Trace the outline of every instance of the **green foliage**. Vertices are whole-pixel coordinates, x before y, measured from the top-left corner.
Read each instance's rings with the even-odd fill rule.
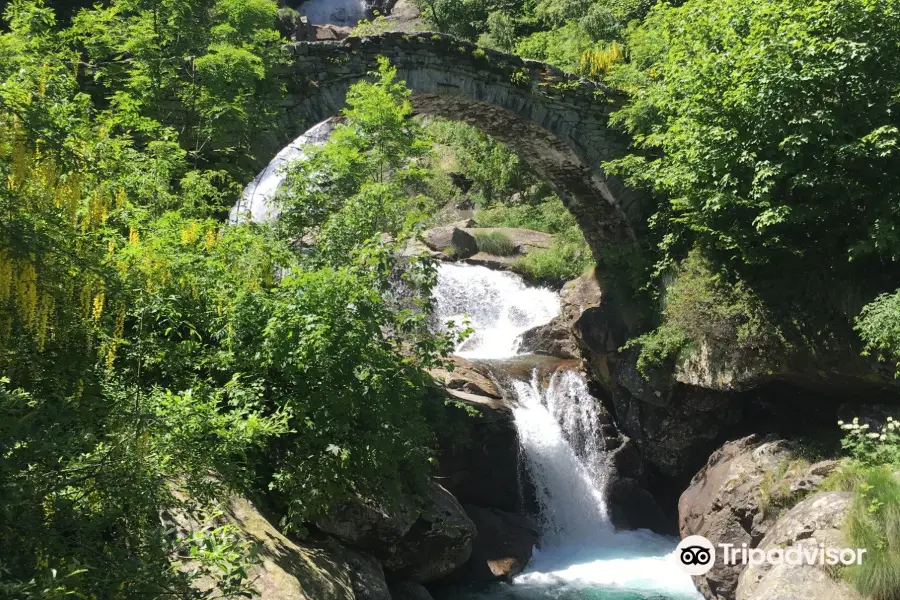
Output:
[[[271,1],[112,2],[78,13],[71,29],[59,31],[53,14],[38,1],[16,0],[6,7],[7,30],[0,37],[0,362],[0,596],[20,598],[80,597],[243,598],[253,591],[247,575],[254,553],[232,530],[208,524],[180,540],[161,525],[160,514],[185,510],[212,514],[232,492],[267,492],[297,530],[343,496],[361,491],[385,500],[426,471],[432,436],[424,415],[425,368],[443,360],[454,341],[427,332],[435,267],[417,259],[398,262],[391,246],[368,240],[388,226],[406,230],[406,200],[419,179],[415,162],[428,149],[408,123],[408,95],[384,66],[381,80],[353,92],[339,146],[322,151],[337,159],[325,174],[334,185],[304,209],[319,223],[327,252],[311,260],[297,254],[291,236],[254,223],[222,227],[221,216],[240,191],[230,174],[253,161],[248,143],[254,127],[277,111],[278,91],[267,87],[280,51],[269,27],[276,7]],[[73,61],[86,63],[96,97],[83,93]],[[200,593],[196,578],[217,585],[217,592]],[[180,109],[170,111],[172,97],[181,99]],[[172,569],[182,559],[189,569]]]
[[[647,186],[662,198],[655,226],[662,237],[661,251],[669,257],[696,245],[738,268],[771,265],[800,272],[824,269],[851,270],[848,258],[870,264],[896,260],[900,250],[897,170],[892,167],[898,155],[897,71],[889,66],[896,57],[900,32],[900,7],[894,2],[872,4],[863,0],[836,0],[816,3],[691,0],[679,7],[659,4],[629,38],[631,62],[620,69],[613,82],[637,92],[616,119],[633,137],[639,151],[608,165],[633,184]]]
[[[424,218],[432,202],[417,192],[426,186],[427,172],[418,162],[427,157],[430,144],[420,125],[411,119],[410,93],[403,82],[396,82],[396,69],[382,58],[374,83],[360,82],[351,87],[347,97],[348,108],[344,110],[345,122],[337,127],[326,144],[312,152],[309,158],[288,166],[285,184],[278,198],[282,211],[279,226],[288,236],[300,239],[313,235],[316,239],[315,255],[318,260],[334,265],[342,264],[351,259],[351,250],[379,234],[388,234],[397,241],[407,238]]]
[[[567,231],[554,237],[554,241],[550,248],[532,252],[516,261],[512,268],[534,280],[560,283],[578,277],[594,265],[592,254],[580,231],[576,229],[572,231]]]
[[[275,27],[277,7],[273,0],[190,0],[163,0],[149,4],[136,0],[117,0],[78,13],[66,35],[75,47],[83,48],[89,71],[99,87],[95,96],[100,99],[110,98],[113,114],[123,129],[154,137],[160,134],[158,123],[176,128],[181,145],[189,150],[196,164],[220,165],[236,174],[246,174],[243,169],[249,166],[246,156],[257,132],[273,123],[283,91],[276,78],[276,71],[286,60],[279,48],[281,38]]]
[[[510,256],[517,253],[517,248],[508,235],[500,231],[486,232],[475,232],[474,236],[478,246],[479,251],[498,256]]]
[[[758,295],[741,280],[731,280],[721,273],[716,272],[713,264],[696,249],[682,262],[665,291],[661,325],[654,331],[631,340],[625,347],[641,347],[638,366],[643,373],[651,366],[660,366],[687,346],[707,343],[718,349],[726,349],[730,357],[746,364],[765,362],[784,352],[789,345],[778,321]]]
[[[435,119],[428,123],[426,130],[436,144],[447,147],[453,155],[453,168],[464,175],[472,181],[472,187],[468,193],[481,206],[489,206],[499,199],[509,196],[535,182],[537,178],[527,167],[518,156],[504,144],[488,136],[473,126],[463,122]]]
[[[846,433],[841,444],[850,457],[843,460],[838,470],[822,485],[826,488],[854,492],[853,501],[844,520],[843,529],[848,546],[855,548],[867,548],[867,553],[861,564],[849,567],[844,574],[862,596],[879,600],[890,600],[900,594],[900,480],[897,475],[897,468],[900,464],[900,426],[890,417],[877,432],[856,418],[850,423],[838,422]]]
[[[524,202],[516,204],[497,204],[489,208],[479,210],[475,217],[479,227],[500,227],[523,228],[555,234],[577,229],[578,225],[573,216],[558,197],[552,195],[539,202]]]
[[[856,330],[865,344],[864,355],[872,355],[883,361],[891,361],[895,363],[896,376],[900,377],[900,290],[892,294],[882,294],[871,303],[864,307],[856,322]]]
[[[571,72],[577,72],[580,67],[581,57],[586,52],[601,48],[576,22],[572,21],[565,24],[559,28],[547,31],[539,31],[521,39],[516,46],[516,53],[525,58],[547,62]]]

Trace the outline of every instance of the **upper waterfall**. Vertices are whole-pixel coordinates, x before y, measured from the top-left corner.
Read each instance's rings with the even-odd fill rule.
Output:
[[[452,320],[459,327],[467,317],[474,333],[457,348],[457,354],[469,358],[495,359],[508,358],[516,355],[519,346],[518,337],[527,330],[547,323],[560,313],[560,303],[557,294],[548,289],[527,286],[521,277],[513,273],[495,271],[484,267],[465,265],[441,264],[438,269],[438,279],[434,294],[436,302],[436,316],[442,324]]]

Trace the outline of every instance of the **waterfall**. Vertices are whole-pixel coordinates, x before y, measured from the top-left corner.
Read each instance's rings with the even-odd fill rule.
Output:
[[[330,119],[314,126],[280,151],[243,191],[241,198],[230,213],[230,222],[235,223],[240,219],[248,216],[253,222],[262,222],[271,220],[277,217],[278,213],[273,203],[274,197],[285,177],[283,170],[292,162],[306,157],[305,148],[311,145],[320,145],[326,141],[334,129],[334,121]]]
[[[516,577],[512,586],[451,596],[455,598],[536,600],[549,599],[693,600],[699,597],[689,576],[680,571],[671,555],[678,541],[649,531],[616,531],[608,517],[604,491],[609,467],[601,431],[602,415],[598,402],[590,393],[583,373],[560,365],[546,383],[535,370],[525,381],[509,373],[505,385],[510,397],[521,446],[521,460],[535,491],[541,540],[526,571]],[[457,328],[465,317],[476,332],[457,349],[457,353],[470,359],[492,359],[492,368],[503,373],[503,363],[497,361],[518,356],[518,336],[530,328],[547,323],[560,313],[559,297],[552,291],[528,286],[516,275],[475,266],[443,264],[438,267],[438,279],[434,294],[438,323],[452,322]]]
[[[458,328],[467,318],[475,332],[457,348],[456,353],[466,358],[497,359],[510,358],[517,354],[519,335],[532,328],[547,323],[560,313],[560,303],[557,295],[549,289],[530,287],[516,274],[496,271],[480,266],[442,264],[438,271],[438,279],[434,294],[436,305],[435,315],[441,323],[453,322]]]
[[[587,543],[612,534],[613,529],[608,519],[603,491],[602,462],[593,469],[591,463],[580,461],[570,441],[596,412],[582,409],[578,402],[573,402],[563,380],[578,379],[577,373],[557,371],[553,376],[547,390],[542,390],[536,373],[530,382],[514,381],[513,385],[520,404],[513,410],[521,442],[525,466],[532,481],[540,510],[538,517],[541,526],[542,544],[557,546],[573,543]],[[587,396],[584,403],[593,404],[593,399]],[[588,430],[597,429],[591,423]]]
[[[300,13],[308,17],[311,24],[330,24],[353,27],[361,20],[367,17],[368,6],[364,0],[308,0],[300,6]]]

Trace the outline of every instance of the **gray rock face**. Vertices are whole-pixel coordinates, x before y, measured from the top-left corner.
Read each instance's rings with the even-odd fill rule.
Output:
[[[607,485],[606,491],[611,523],[618,529],[624,530],[647,529],[664,534],[672,534],[674,529],[674,523],[667,518],[653,496],[644,487],[640,481],[627,477],[614,477]]]
[[[750,548],[757,548],[772,530],[778,518],[779,503],[793,501],[821,483],[834,467],[832,460],[808,466],[796,461],[790,445],[783,440],[749,437],[726,443],[711,456],[706,466],[699,471],[681,497],[679,503],[679,530],[682,538],[692,535],[702,535],[715,544],[730,543],[739,548],[745,543]],[[710,600],[734,600],[739,578],[743,569],[741,565],[726,566],[717,561],[717,566],[704,576],[694,578],[699,590]]]
[[[384,566],[394,577],[418,583],[425,583],[437,580],[451,573],[466,563],[471,555],[473,540],[476,534],[476,527],[457,500],[445,489],[429,479],[425,491],[427,504],[409,532],[399,543],[396,550],[384,560]]]
[[[845,544],[840,530],[846,511],[852,500],[852,493],[828,492],[815,494],[800,503],[784,515],[774,524],[757,547],[767,552],[778,549],[784,552],[793,549],[816,551],[823,542],[827,548],[843,548]],[[736,592],[736,600],[857,600],[861,597],[845,582],[834,577],[819,565],[764,565],[748,566],[741,575]]]
[[[331,507],[326,515],[320,518],[316,523],[318,529],[358,548],[373,552],[378,557],[387,556],[394,552],[401,539],[410,531],[419,514],[419,508],[415,499],[411,497],[404,498],[394,506],[380,506],[357,497]]]
[[[423,240],[428,247],[435,251],[440,252],[455,258],[468,258],[478,253],[478,247],[475,238],[469,233],[461,229],[454,227],[442,227],[426,231],[423,235]]]
[[[346,548],[331,543],[297,542],[286,537],[262,515],[250,501],[241,497],[233,497],[225,508],[219,524],[232,524],[242,538],[258,546],[260,562],[249,570],[248,578],[259,593],[259,597],[268,600],[364,600],[386,600],[384,595],[365,596],[361,598],[355,596],[350,574],[350,568],[345,559]],[[200,530],[204,524],[199,522],[190,514],[180,513],[164,515],[167,525],[173,526],[179,536],[185,536]],[[214,582],[202,579],[196,583],[200,592],[215,592]],[[191,561],[183,561],[178,567],[186,571],[192,571]],[[372,584],[376,589],[379,581]]]
[[[539,542],[539,533],[535,524],[529,517],[509,513],[495,509],[466,505],[465,510],[475,524],[478,532],[473,544],[472,556],[459,575],[467,581],[483,582],[507,580],[522,572],[531,557],[534,546]]]
[[[527,331],[520,336],[520,351],[567,359],[579,358],[579,352],[568,322],[563,317],[556,317],[547,324],[536,327]]]
[[[439,438],[438,468],[436,474],[436,479],[462,503],[495,508],[514,513],[521,508],[518,473],[519,440],[511,409],[505,402],[497,398],[477,395],[455,390],[448,390],[452,398],[477,412],[474,416],[464,409],[451,405],[446,407],[446,417],[451,426],[447,436]]]
[[[602,305],[602,291],[593,273],[588,273],[564,285],[560,293],[561,314],[548,324],[528,330],[521,337],[521,350],[567,359],[582,357],[578,342],[591,333],[582,330],[590,321],[591,314]]]
[[[434,600],[429,592],[420,584],[412,582],[401,582],[390,586],[391,600]]]
[[[365,552],[353,549],[331,538],[323,544],[336,556],[340,558],[346,566],[355,600],[392,600],[381,563],[373,556]]]

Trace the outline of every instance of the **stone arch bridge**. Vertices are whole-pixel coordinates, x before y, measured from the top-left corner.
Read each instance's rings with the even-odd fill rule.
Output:
[[[640,196],[603,172],[601,163],[617,156],[629,146],[627,138],[607,128],[610,113],[623,101],[625,95],[601,84],[578,78],[549,65],[486,49],[446,35],[429,33],[415,34],[390,33],[335,42],[299,42],[286,46],[293,59],[286,77],[285,112],[274,135],[282,146],[316,123],[338,114],[344,106],[349,86],[377,68],[377,56],[387,56],[411,91],[415,111],[469,122],[495,138],[503,140],[552,185],[579,222],[598,261],[606,249],[626,253],[635,246],[636,232],[643,228]]]

